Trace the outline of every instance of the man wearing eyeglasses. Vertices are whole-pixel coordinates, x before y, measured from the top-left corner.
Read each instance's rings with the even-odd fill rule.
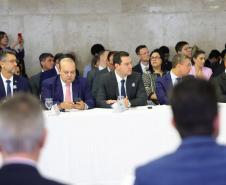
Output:
[[[174,56],[172,62],[172,67],[171,71],[162,77],[157,79],[156,82],[156,92],[157,98],[160,104],[168,104],[168,93],[172,88],[174,86],[181,81],[183,77],[188,75],[190,71],[191,67],[191,62],[190,58],[182,54],[178,54]]]
[[[17,65],[17,61],[16,56],[14,52],[9,50],[5,50],[0,52],[0,64],[1,68],[0,83],[0,99],[1,99],[7,96],[13,96],[16,92],[21,91],[26,92],[30,92],[30,87],[28,82],[27,79],[21,76],[15,75]]]
[[[188,42],[184,41],[180,41],[176,44],[175,49],[177,53],[178,54],[182,54],[186,56],[191,59],[192,56],[191,47],[190,47]]]
[[[146,73],[150,70],[150,59],[149,61],[150,56],[149,56],[150,54],[148,49],[146,45],[139,45],[136,49],[135,51],[137,55],[139,58],[139,63],[135,66],[134,66],[132,70],[141,74]]]

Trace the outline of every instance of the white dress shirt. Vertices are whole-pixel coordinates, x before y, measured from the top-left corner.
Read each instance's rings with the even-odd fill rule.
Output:
[[[121,96],[121,80],[123,80],[123,78],[121,78],[117,73],[115,69],[115,73],[118,86],[119,96]],[[127,77],[124,78],[125,81],[124,86],[126,94],[127,94],[126,89],[126,83]],[[125,98],[125,97],[124,96],[124,98]]]
[[[140,63],[143,73],[147,73],[147,69],[149,69],[149,63],[148,65],[144,65],[141,61]]]
[[[6,79],[1,73],[1,75],[3,82],[5,90],[5,94],[7,95],[7,84],[6,80],[10,80],[11,81],[10,85],[11,91],[12,96],[13,94],[13,75],[10,79]]]
[[[176,76],[172,71],[171,69],[170,73],[172,81],[173,86],[174,86],[178,83],[177,78],[181,78],[180,77]]]
[[[62,86],[63,92],[63,96],[65,102],[66,88],[66,83],[60,78]],[[70,90],[71,98],[71,102],[73,102],[73,96],[72,87],[72,83],[70,83]]]

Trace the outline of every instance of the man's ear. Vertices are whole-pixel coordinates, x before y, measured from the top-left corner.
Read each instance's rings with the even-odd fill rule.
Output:
[[[174,117],[172,117],[171,122],[172,125],[175,129],[176,127],[176,123]]]
[[[220,123],[219,114],[217,114],[214,119],[213,122],[213,136],[217,137],[219,134],[220,127]]]
[[[42,136],[39,143],[39,147],[40,149],[44,147],[46,141],[47,135],[47,131],[48,130],[44,129]]]

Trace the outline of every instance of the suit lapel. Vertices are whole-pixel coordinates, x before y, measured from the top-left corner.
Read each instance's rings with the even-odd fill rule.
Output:
[[[79,87],[79,81],[77,77],[72,83],[72,87],[73,101],[77,98],[83,98],[79,96],[79,91],[78,93]]]
[[[113,90],[116,97],[116,99],[119,95],[119,92],[117,80],[115,74],[114,70],[113,72],[109,73],[111,74],[111,78],[110,82],[112,82],[112,84],[109,84],[112,86],[111,90],[112,88],[112,92]]]
[[[167,86],[168,89],[172,87],[173,87],[173,85],[170,73],[169,72],[166,76],[166,84],[168,84],[168,88]]]
[[[5,97],[6,96],[4,84],[2,78],[0,74],[0,97]]]
[[[13,91],[14,93],[18,91],[19,89],[18,85],[19,86],[18,80],[18,76],[14,75],[13,76]]]
[[[58,101],[63,102],[64,101],[63,92],[63,90],[61,82],[59,75],[58,74],[56,81],[54,93],[55,97],[56,95],[55,99],[61,99]]]
[[[133,80],[130,74],[128,77],[127,75],[126,86],[126,94],[128,98],[131,96],[132,89],[133,85],[135,88],[134,84],[135,86],[135,82],[133,82]]]

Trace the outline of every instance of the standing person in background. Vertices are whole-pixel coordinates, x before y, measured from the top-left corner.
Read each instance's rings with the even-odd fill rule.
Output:
[[[21,75],[27,77],[26,72],[24,60],[25,53],[24,48],[24,41],[21,33],[18,33],[17,39],[14,41],[11,47],[9,45],[9,39],[7,33],[0,31],[0,50],[2,50],[7,49],[12,50],[16,53],[16,57],[18,61],[18,63],[21,67],[22,68],[21,73]]]
[[[94,61],[96,60],[94,58],[98,56],[101,51],[105,51],[105,49],[103,45],[99,44],[94,44],[91,48],[91,53],[93,57],[91,61],[91,64],[88,64],[84,67],[83,76],[85,79],[87,76],[88,72],[92,70],[96,67],[97,67]]]
[[[190,47],[188,42],[186,41],[180,41],[176,44],[175,49],[177,54],[182,54],[186,56],[191,59],[192,57],[192,52],[191,47]]]
[[[159,49],[162,54],[163,54],[165,63],[165,68],[168,72],[169,71],[172,69],[172,63],[173,62],[169,61],[170,53],[170,51],[168,47],[166,46],[161,46]]]

